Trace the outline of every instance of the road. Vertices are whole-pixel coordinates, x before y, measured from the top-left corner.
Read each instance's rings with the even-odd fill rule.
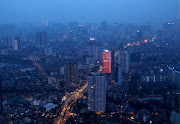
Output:
[[[68,118],[70,114],[71,109],[72,111],[72,106],[78,99],[83,97],[83,95],[86,90],[88,86],[88,85],[87,81],[84,86],[83,86],[79,89],[78,89],[75,91],[67,95],[66,96],[66,97],[63,102],[61,109],[60,118],[58,118],[58,121],[57,119],[56,124],[65,124],[67,119],[68,119]]]
[[[40,64],[36,62],[33,62],[33,65],[37,67],[41,73],[42,74],[48,77],[48,73],[44,70]]]
[[[41,73],[41,74],[46,76],[47,78],[48,76],[48,74],[37,61],[45,57],[46,56],[41,56],[43,57],[39,57],[35,59],[27,59],[33,62],[33,65],[37,67]]]

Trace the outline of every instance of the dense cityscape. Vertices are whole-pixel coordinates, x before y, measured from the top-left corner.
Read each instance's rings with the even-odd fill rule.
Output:
[[[0,24],[0,112],[0,124],[80,124],[78,123],[87,124],[180,124],[180,91],[179,87],[180,79],[180,49],[179,51],[180,43],[180,19],[176,18],[157,26],[149,24],[132,24],[114,23],[104,20],[99,23],[91,23],[71,22],[66,24],[52,20],[44,20],[38,25],[33,23],[13,24]]]

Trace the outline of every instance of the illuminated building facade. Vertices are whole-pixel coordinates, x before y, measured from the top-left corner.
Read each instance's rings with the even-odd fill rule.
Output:
[[[99,112],[105,112],[106,108],[106,76],[101,73],[97,72],[91,72],[91,73],[88,77],[88,111]]]
[[[111,52],[110,52],[107,50],[106,49],[103,53],[103,73],[111,73]]]

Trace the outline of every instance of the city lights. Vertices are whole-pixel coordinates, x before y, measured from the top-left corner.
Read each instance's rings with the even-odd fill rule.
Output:
[[[0,1],[1,6],[0,23],[0,124],[82,124],[93,124],[100,123],[107,124],[111,123],[116,124],[162,124],[179,124],[179,99],[180,91],[179,87],[180,77],[179,49],[180,19],[177,14],[178,8],[177,0],[158,0],[158,5],[156,0],[135,1],[131,0],[122,1],[114,0],[109,1],[99,0],[89,1],[67,0],[51,1],[53,0],[39,1],[34,0],[17,2],[19,0],[7,1]]]

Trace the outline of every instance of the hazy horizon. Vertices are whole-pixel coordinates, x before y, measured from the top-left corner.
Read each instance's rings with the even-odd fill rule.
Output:
[[[106,0],[99,0],[95,1],[85,0],[55,0],[54,1],[50,0],[42,1],[44,0],[33,0],[29,1],[17,0],[9,1],[11,0],[1,0],[0,2],[1,6],[0,11],[0,24],[5,24],[14,23],[12,24],[27,22],[36,23],[40,23],[44,20],[52,20],[56,22],[67,23],[75,21],[82,23],[98,23],[103,20],[107,20],[107,22],[113,22],[123,23],[128,24],[126,23],[147,24],[158,24],[173,20],[174,19],[179,18],[179,0],[153,0],[149,1],[141,0],[112,0],[114,1]]]

